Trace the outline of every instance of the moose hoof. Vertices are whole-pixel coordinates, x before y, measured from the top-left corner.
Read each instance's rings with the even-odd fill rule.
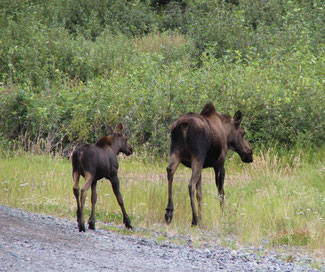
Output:
[[[167,209],[166,208],[165,219],[166,224],[170,224],[172,220],[173,216],[173,210]]]
[[[89,226],[88,224],[89,228],[89,229],[94,230],[95,230],[95,223],[93,222],[89,222]]]
[[[128,229],[133,229],[133,228],[130,221],[129,220],[125,220],[127,221],[124,221],[125,227]]]
[[[86,231],[85,224],[80,224],[79,227],[79,232],[85,232]]]
[[[191,226],[194,227],[198,226],[198,219],[196,218],[192,220],[192,222]]]

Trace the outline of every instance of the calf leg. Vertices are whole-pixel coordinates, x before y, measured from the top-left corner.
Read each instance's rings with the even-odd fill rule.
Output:
[[[220,197],[220,206],[223,211],[224,205],[224,194],[225,196],[224,189],[224,184],[225,172],[225,168],[223,167],[219,169],[215,167],[214,169],[215,171],[215,175],[216,185],[218,189],[219,199]]]
[[[120,192],[119,184],[119,180],[117,176],[114,176],[116,177],[110,179],[111,181],[112,187],[115,195],[117,199],[118,203],[121,208],[123,215],[123,222],[128,229],[132,229],[132,226],[129,218],[124,206],[124,204],[122,196]]]
[[[85,183],[82,188],[81,191],[80,200],[81,204],[80,213],[80,221],[78,222],[79,224],[79,230],[80,232],[83,231],[85,232],[85,228],[84,211],[85,202],[87,194],[87,193],[91,185],[93,180],[93,176],[88,172],[85,172]]]
[[[79,186],[80,174],[76,171],[77,172],[73,172],[73,179],[74,181],[73,192],[76,199],[77,205],[77,219],[78,225],[81,220],[81,210],[79,198]]]
[[[172,189],[173,177],[176,170],[180,162],[180,159],[178,155],[175,154],[177,153],[172,153],[170,156],[169,164],[166,170],[167,170],[168,186],[168,203],[166,208],[165,217],[165,221],[168,225],[172,220],[174,206],[173,208]]]
[[[202,166],[203,166],[201,162],[200,161],[192,160],[192,164],[191,166],[192,170],[192,174],[190,182],[188,186],[191,205],[193,217],[192,222],[192,226],[196,226],[198,223],[198,216],[196,211],[194,193],[195,195],[195,190],[198,182],[199,182],[201,176]]]
[[[201,221],[202,217],[202,209],[201,205],[202,199],[202,183],[201,176],[203,175],[200,175],[200,177],[196,185],[196,196],[198,204],[198,218],[199,222]]]
[[[89,229],[95,230],[95,207],[97,200],[97,192],[96,188],[97,184],[97,181],[93,181],[91,187],[91,203],[92,205],[91,214],[88,221]]]

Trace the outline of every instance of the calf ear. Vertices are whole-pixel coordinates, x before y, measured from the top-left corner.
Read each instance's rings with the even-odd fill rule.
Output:
[[[117,133],[120,135],[124,134],[123,133],[124,127],[122,123],[119,123],[117,126]]]
[[[240,126],[242,119],[242,115],[241,111],[238,110],[235,114],[233,118],[234,120],[235,126],[238,127]]]
[[[114,132],[111,126],[105,124],[106,132],[108,135],[114,134],[112,133]]]

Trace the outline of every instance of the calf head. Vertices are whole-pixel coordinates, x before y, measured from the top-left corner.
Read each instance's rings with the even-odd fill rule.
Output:
[[[253,153],[251,148],[248,142],[244,139],[245,132],[241,127],[240,125],[242,120],[242,113],[239,111],[237,111],[233,118],[232,123],[232,127],[229,134],[227,139],[228,147],[238,153],[240,157],[243,162],[248,163],[253,162]]]
[[[117,126],[116,132],[114,132],[114,136],[116,137],[118,144],[119,152],[121,152],[128,156],[132,154],[133,153],[133,149],[132,148],[127,142],[127,137],[123,134],[124,127],[122,123],[119,123]]]

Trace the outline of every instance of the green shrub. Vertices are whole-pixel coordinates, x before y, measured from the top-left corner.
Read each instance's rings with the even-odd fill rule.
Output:
[[[238,108],[243,111],[245,118],[243,124],[248,132],[248,138],[254,145],[267,147],[274,145],[290,147],[306,144],[323,145],[325,132],[324,95],[325,52],[324,47],[325,25],[321,18],[325,7],[323,1],[289,1],[273,0],[265,2],[243,1],[178,1],[173,12],[170,5],[157,7],[150,1],[28,1],[5,1],[0,3],[0,100],[0,135],[4,141],[16,141],[23,138],[33,142],[45,139],[55,146],[69,147],[80,142],[93,142],[105,132],[105,125],[113,125],[122,120],[127,126],[131,141],[138,149],[145,147],[164,153],[168,153],[170,124],[180,115],[190,111],[199,111],[208,100],[214,102],[218,111],[233,115]]]
[[[77,86],[44,91],[36,95],[31,88],[6,91],[1,96],[5,106],[1,109],[0,116],[9,116],[9,119],[1,118],[1,130],[6,137],[15,138],[27,131],[31,139],[46,137],[57,139],[64,139],[69,143],[92,142],[105,133],[105,124],[114,126],[121,121],[127,126],[131,142],[137,147],[145,147],[164,153],[168,153],[169,139],[169,129],[172,122],[180,115],[190,111],[199,112],[206,102],[212,101],[219,112],[233,114],[239,109],[245,114],[243,125],[248,132],[248,138],[252,144],[267,147],[274,145],[292,147],[297,144],[308,143],[320,145],[324,142],[325,121],[324,116],[325,95],[322,87],[323,83],[322,72],[325,66],[325,52],[316,58],[309,49],[301,48],[296,52],[284,54],[281,50],[274,52],[274,56],[270,61],[260,60],[252,61],[250,65],[242,65],[241,55],[234,53],[230,60],[222,60],[207,56],[202,58],[202,68],[192,69],[186,60],[165,65],[164,56],[157,54],[140,54],[136,57],[130,58],[121,70],[113,70],[109,78],[100,78]]]
[[[200,56],[204,51],[208,50],[217,57],[222,57],[226,55],[229,50],[235,51],[239,51],[242,56],[246,55],[250,48],[254,48],[258,54],[267,57],[272,56],[273,49],[280,48],[285,48],[289,50],[298,43],[301,44],[310,43],[310,47],[319,50],[318,45],[324,42],[325,23],[321,21],[324,4],[322,1],[315,1],[311,4],[306,4],[305,2],[276,0],[266,1],[238,1],[236,6],[228,2],[232,1],[211,1],[204,0],[200,1],[189,1],[187,8],[186,22],[184,30],[195,42],[197,49],[197,56]]]

